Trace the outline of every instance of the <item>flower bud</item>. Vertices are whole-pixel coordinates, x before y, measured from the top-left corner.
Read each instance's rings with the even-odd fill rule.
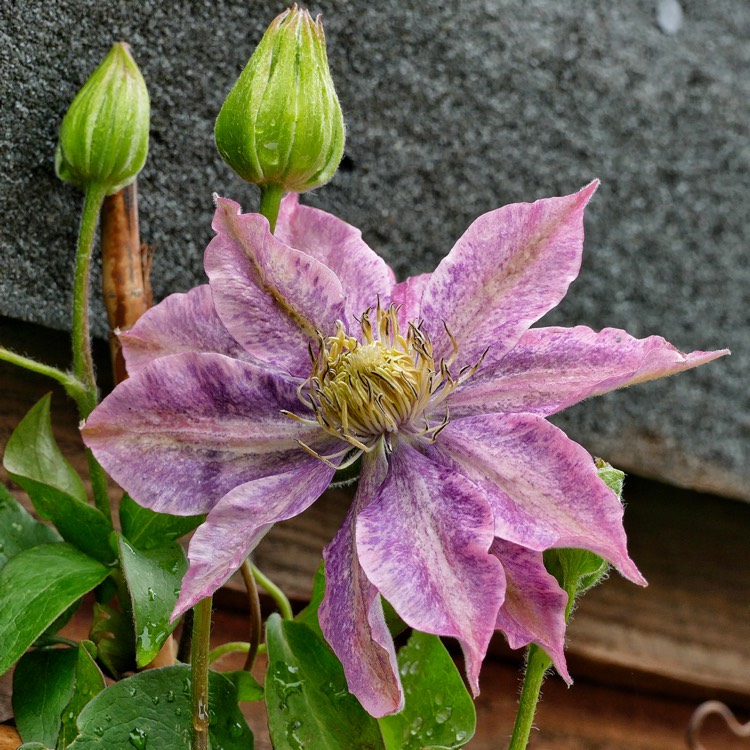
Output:
[[[266,32],[223,105],[215,126],[216,144],[224,160],[245,180],[263,186],[276,185],[287,191],[302,192],[325,184],[335,173],[343,153],[345,134],[343,117],[328,66],[323,28],[320,18],[314,21],[307,10],[299,10],[296,5],[275,19]]]
[[[102,186],[109,195],[134,181],[146,161],[148,149],[150,102],[145,82],[125,43],[116,43],[76,96],[63,120],[55,158],[56,173],[59,178],[83,188],[93,185]]]

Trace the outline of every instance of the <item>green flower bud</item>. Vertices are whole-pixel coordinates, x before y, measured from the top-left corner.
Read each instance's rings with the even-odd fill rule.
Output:
[[[145,82],[125,43],[116,43],[76,96],[63,120],[55,158],[56,173],[59,178],[83,188],[93,185],[102,186],[109,195],[134,181],[146,161],[148,149],[150,102]]]
[[[321,18],[314,21],[307,10],[299,10],[296,5],[273,21],[223,105],[215,126],[216,144],[224,160],[245,180],[263,186],[278,186],[287,191],[303,192],[325,184],[334,175],[343,154],[345,131],[341,109],[329,70]]]

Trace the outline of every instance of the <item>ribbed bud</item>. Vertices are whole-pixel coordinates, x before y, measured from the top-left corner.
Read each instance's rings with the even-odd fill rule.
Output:
[[[245,180],[263,186],[276,185],[287,191],[304,192],[328,182],[335,173],[343,153],[345,132],[342,114],[328,65],[323,28],[320,18],[314,21],[307,10],[299,10],[296,5],[273,21],[223,105],[215,126],[216,144],[224,160]]]
[[[146,161],[148,150],[150,103],[145,82],[125,43],[116,43],[79,92],[64,117],[55,157],[55,168],[59,178],[83,188],[93,185],[102,186],[110,195],[134,181]]]

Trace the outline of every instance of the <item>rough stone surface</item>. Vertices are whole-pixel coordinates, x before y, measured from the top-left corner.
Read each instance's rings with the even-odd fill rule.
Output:
[[[659,332],[682,349],[732,347],[735,355],[696,372],[592,401],[559,418],[565,429],[595,452],[624,467],[686,485],[750,498],[747,462],[750,425],[747,239],[750,235],[750,7],[745,0],[682,1],[680,22],[665,29],[657,0],[593,3],[586,0],[472,0],[426,3],[386,0],[378,3],[342,2],[315,3],[311,10],[324,12],[332,68],[349,126],[345,164],[331,185],[307,197],[308,202],[333,210],[362,228],[366,239],[392,263],[401,277],[431,269],[475,216],[504,203],[573,191],[596,176],[603,184],[588,210],[585,267],[566,300],[545,322],[624,327],[638,336]],[[202,280],[201,251],[210,237],[211,193],[217,190],[254,209],[257,193],[234,177],[215,152],[211,129],[220,105],[265,27],[282,6],[266,2],[127,0],[114,4],[89,0],[10,1],[0,4],[0,158],[3,219],[0,229],[0,314],[66,328],[79,194],[53,177],[53,155],[57,131],[66,106],[114,39],[129,41],[152,95],[152,147],[140,184],[143,239],[158,248],[153,278],[157,299]],[[96,331],[105,331],[101,313],[97,307]]]

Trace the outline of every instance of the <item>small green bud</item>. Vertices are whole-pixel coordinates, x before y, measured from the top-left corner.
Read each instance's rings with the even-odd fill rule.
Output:
[[[343,117],[328,66],[324,33],[320,17],[314,22],[307,10],[299,10],[296,5],[273,21],[224,103],[216,121],[215,136],[217,147],[223,158],[243,179],[261,186],[276,185],[287,191],[303,192],[325,184],[334,175],[343,154],[345,135]]]
[[[85,189],[92,184],[102,186],[108,194],[113,194],[134,180],[144,165],[148,151],[150,101],[145,82],[125,43],[116,43],[78,93],[63,119],[55,159],[57,177]]]

